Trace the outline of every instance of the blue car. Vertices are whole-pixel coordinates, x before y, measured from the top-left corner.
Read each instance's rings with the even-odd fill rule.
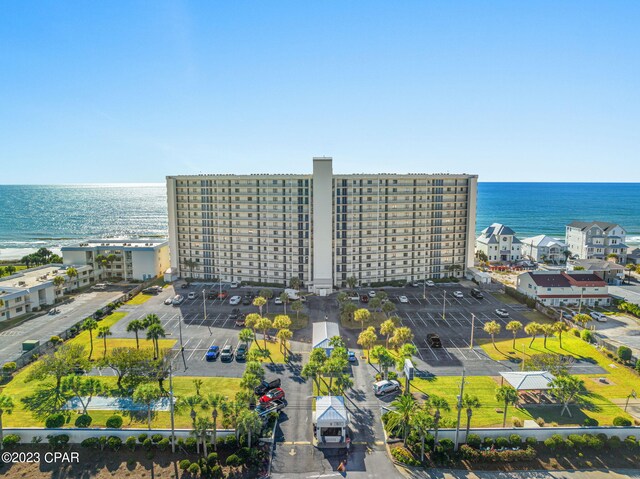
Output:
[[[217,359],[220,353],[220,349],[219,346],[210,346],[205,356],[207,361],[212,361]]]
[[[356,357],[355,352],[351,351],[348,351],[348,361],[351,362],[356,362]]]

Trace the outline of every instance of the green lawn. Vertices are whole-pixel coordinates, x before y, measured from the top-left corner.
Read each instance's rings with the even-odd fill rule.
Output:
[[[506,294],[502,293],[491,293],[495,298],[502,302],[506,304],[521,304],[519,301],[512,297]]]
[[[280,364],[285,362],[284,354],[280,350],[280,343],[279,341],[275,343],[267,341],[266,346],[271,354],[270,359],[264,359],[260,361],[265,362],[271,362]],[[258,348],[263,349],[265,348],[265,344],[263,339],[258,339],[257,341],[253,341],[249,349],[251,351]]]
[[[485,352],[494,360],[502,360],[512,358],[522,358],[524,353],[525,360],[533,354],[552,353],[572,356],[578,358],[584,359],[593,358],[597,361],[598,359],[594,355],[602,356],[602,362],[605,362],[605,357],[589,344],[576,337],[570,331],[563,334],[561,349],[558,337],[551,337],[546,340],[546,349],[544,346],[544,338],[540,335],[536,337],[531,347],[531,336],[516,338],[516,350],[514,351],[512,347],[513,339],[504,339],[496,341],[496,347],[493,346],[490,339],[486,338],[478,338],[477,342],[481,345]]]
[[[288,309],[287,314],[291,321],[291,326],[289,329],[293,331],[303,329],[308,326],[308,314],[301,313],[297,316],[295,312]],[[273,313],[269,313],[264,315],[273,321],[279,314]]]
[[[525,317],[531,321],[540,323],[542,324],[555,322],[555,320],[550,318],[547,316],[536,310],[530,310],[532,311],[527,311],[520,313]]]
[[[129,305],[140,305],[145,303],[153,297],[153,295],[144,294],[140,293],[124,304]]]
[[[591,391],[582,398],[590,404],[579,411],[576,406],[571,406],[572,418],[567,415],[560,417],[561,405],[524,406],[517,408],[510,406],[507,413],[507,425],[511,426],[513,417],[517,417],[523,420],[541,417],[548,423],[556,422],[560,424],[573,425],[582,425],[586,417],[590,417],[599,421],[600,425],[611,424],[614,417],[619,416],[629,417],[618,407],[596,392]],[[503,404],[498,403],[495,398],[495,392],[500,383],[499,378],[473,376],[465,379],[465,393],[477,396],[483,406],[473,411],[472,427],[489,427],[502,425],[503,411]],[[457,413],[455,407],[460,387],[461,377],[439,376],[432,379],[414,379],[411,384],[412,393],[417,397],[434,394],[445,398],[449,403],[451,411],[443,413],[443,417],[455,420]],[[463,410],[463,425],[466,420],[466,414]]]

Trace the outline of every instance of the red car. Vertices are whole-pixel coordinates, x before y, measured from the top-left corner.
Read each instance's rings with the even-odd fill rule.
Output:
[[[219,292],[217,296],[218,299],[226,299],[228,296],[228,291],[224,290],[220,292]]]
[[[284,389],[280,388],[276,388],[271,390],[264,395],[260,398],[260,403],[268,403],[274,400],[284,399],[285,395]]]

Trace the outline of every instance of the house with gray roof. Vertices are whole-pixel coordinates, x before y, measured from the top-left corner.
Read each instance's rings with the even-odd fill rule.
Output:
[[[628,246],[625,244],[626,236],[626,230],[621,226],[617,224],[598,221],[585,222],[579,221],[574,221],[566,225],[566,243],[569,250],[575,258],[584,259],[606,259],[611,255],[615,255],[617,263],[626,264]]]
[[[513,262],[521,260],[521,241],[516,237],[516,233],[509,227],[499,223],[494,223],[482,231],[480,236],[476,240],[476,252],[481,251],[485,253],[490,263],[507,262]]]
[[[532,260],[538,262],[551,262],[555,264],[565,263],[566,259],[565,252],[567,251],[567,247],[565,243],[552,237],[545,235],[539,235],[533,237],[522,239],[521,253],[523,258]]]
[[[581,270],[591,272],[597,275],[609,284],[618,285],[622,284],[625,274],[625,270],[624,266],[613,261],[594,259],[577,259],[572,261],[567,265],[569,270]]]

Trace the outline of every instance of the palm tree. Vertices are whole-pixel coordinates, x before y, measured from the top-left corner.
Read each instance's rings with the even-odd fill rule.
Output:
[[[477,409],[481,407],[481,404],[477,396],[473,396],[465,393],[462,400],[462,406],[466,408],[467,419],[466,426],[466,439],[469,435],[471,419],[473,414],[473,408]]]
[[[287,314],[286,310],[288,302],[289,304],[290,299],[287,293],[286,292],[282,292],[279,297],[284,307],[284,313],[285,315]]]
[[[385,347],[388,348],[389,338],[392,336],[396,329],[396,322],[392,319],[386,319],[380,326],[380,334],[385,336]]]
[[[239,416],[242,411],[247,409],[247,406],[244,401],[239,400],[237,396],[234,400],[228,401],[222,404],[222,409],[224,413],[224,420],[226,425],[231,428],[235,429],[236,440],[238,443],[239,433],[238,424],[238,420]]]
[[[103,358],[107,357],[106,356],[107,346],[107,337],[111,335],[112,335],[112,333],[109,326],[104,325],[99,327],[97,336],[100,338],[103,338],[104,349],[103,354]]]
[[[348,296],[346,292],[342,291],[336,296],[336,299],[339,305],[341,306],[348,300]]]
[[[10,395],[0,394],[0,450],[3,450],[3,427],[2,418],[4,413],[11,414],[13,410],[14,406],[13,398]]]
[[[523,327],[522,323],[519,321],[513,320],[515,321],[510,321],[506,326],[506,330],[511,331],[513,335],[513,342],[512,347],[515,351],[516,347],[516,338],[518,331],[520,331]]]
[[[301,281],[299,277],[293,276],[289,281],[290,288],[295,289],[293,290],[298,290],[300,289]]]
[[[135,334],[136,344],[136,349],[139,349],[139,337],[138,332],[143,330],[146,328],[145,327],[142,320],[137,319],[129,322],[126,329],[127,332],[132,332]]]
[[[434,414],[434,450],[438,442],[439,424],[441,417],[441,410],[450,411],[450,407],[448,401],[441,397],[435,395],[431,395],[428,399],[427,403],[430,408],[435,410],[433,416]]]
[[[257,296],[253,301],[253,305],[259,308],[259,313],[261,317],[262,315],[262,307],[267,304],[267,300],[263,297],[261,296]]]
[[[74,287],[75,285],[75,280],[73,279],[78,277],[78,273],[77,269],[73,267],[68,267],[65,272],[68,278],[73,281]],[[74,288],[71,289],[75,289],[75,287]],[[8,266],[7,269],[9,268]]]
[[[207,448],[207,443],[206,439],[207,431],[212,427],[212,423],[208,419],[207,417],[198,417],[197,421],[195,426],[194,433],[197,439],[197,445],[200,441],[202,442],[203,450],[204,457],[207,457],[208,453]]]
[[[501,329],[501,325],[495,321],[490,321],[486,323],[485,324],[483,328],[484,331],[491,336],[492,344],[497,351],[497,347],[495,343],[495,335],[500,333]]]
[[[358,337],[357,344],[361,346],[367,350],[367,362],[370,363],[371,355],[369,354],[370,350],[375,344],[377,337],[374,326],[370,326],[364,331],[360,333]]]
[[[292,302],[291,306],[291,310],[295,312],[296,314],[296,320],[299,320],[299,315],[300,311],[302,311],[304,307],[301,301],[297,300],[299,301],[296,301]]]
[[[347,286],[351,289],[355,288],[355,287],[357,284],[357,280],[355,276],[352,276],[348,278],[347,277],[346,282]]]
[[[59,292],[61,287],[65,282],[65,280],[63,276],[59,275],[54,277],[53,282],[56,292]]]
[[[193,279],[193,268],[197,266],[197,263],[189,258],[185,258],[183,261],[184,265],[189,269],[190,273],[190,277],[186,279],[187,283]]]
[[[545,324],[541,326],[541,331],[544,337],[543,346],[545,349],[547,348],[546,343],[547,339],[549,336],[553,336],[555,332],[555,329],[552,324]]]
[[[387,424],[390,430],[395,430],[400,429],[402,432],[403,443],[406,447],[406,442],[409,432],[412,419],[418,408],[418,405],[415,399],[412,395],[403,394],[394,400],[390,405],[394,409],[388,412],[388,420]]]
[[[247,343],[250,343],[254,338],[254,334],[251,329],[245,328],[240,331],[238,337],[241,342]]]
[[[259,291],[259,296],[265,299],[266,303],[266,311],[268,315],[269,309],[269,301],[273,296],[273,291],[270,289],[266,288]],[[261,312],[260,314],[262,314],[262,309]]]
[[[161,396],[161,392],[158,386],[152,383],[143,383],[134,390],[133,397],[134,401],[145,405],[147,411],[148,429],[151,430],[151,422],[152,412],[155,406],[156,402]]]
[[[383,373],[383,379],[386,380],[388,379],[388,369],[395,364],[395,358],[391,354],[386,347],[379,345],[374,347],[371,351],[371,355],[378,363]]]
[[[361,332],[364,331],[364,323],[369,321],[370,320],[371,314],[369,310],[362,308],[357,310],[356,310],[354,314],[354,318],[356,321],[361,323]]]
[[[240,414],[238,418],[237,427],[241,433],[246,434],[247,438],[247,445],[249,449],[251,448],[252,438],[253,434],[259,431],[262,426],[262,420],[258,414],[255,410],[250,410],[244,409]]]
[[[536,337],[539,332],[541,332],[541,324],[540,324],[536,322],[532,322],[528,324],[527,324],[524,329],[526,334],[530,335],[532,338],[529,347],[530,349]]]
[[[281,349],[282,352],[284,347],[284,352],[283,352],[285,363],[287,359],[287,345],[288,341],[292,338],[293,334],[291,330],[284,328],[279,330],[276,336],[280,341]]]
[[[554,331],[558,334],[560,349],[563,349],[562,342],[562,335],[564,332],[568,332],[570,329],[569,325],[567,324],[563,321],[558,321],[553,324]]]
[[[394,349],[398,350],[400,348],[405,344],[411,342],[413,339],[414,335],[410,328],[405,326],[401,326],[396,328],[392,337],[391,336],[390,342]]]
[[[153,324],[161,324],[159,317],[155,314],[148,314],[142,321],[143,325],[145,329],[150,327]]]
[[[196,410],[197,406],[201,404],[202,400],[201,396],[197,395],[191,395],[184,397],[180,397],[176,403],[175,407],[178,411],[185,410],[189,410],[192,423],[192,428],[196,437],[197,453],[199,453],[199,445],[200,443],[196,425],[197,415]]]
[[[418,432],[420,438],[421,444],[421,462],[424,462],[425,441],[426,435],[429,431],[434,425],[434,421],[428,410],[423,408],[419,408],[414,414],[411,420],[411,428]]]
[[[93,330],[94,330],[98,327],[98,323],[92,318],[87,318],[82,324],[81,329],[82,329],[89,332],[90,338],[90,346],[89,359],[90,361],[92,355],[93,349]]]
[[[582,327],[586,327],[586,324],[591,321],[592,321],[592,317],[590,315],[581,313],[582,314],[578,314],[573,318],[575,322],[580,323]]]
[[[219,410],[224,409],[227,401],[227,397],[221,394],[217,393],[208,394],[203,404],[205,408],[211,407],[212,425],[212,444],[216,452],[217,450],[217,422]]]
[[[396,306],[390,301],[389,301],[382,303],[382,312],[385,313],[388,317],[388,315],[396,310]]]
[[[257,329],[261,330],[264,338],[264,348],[266,351],[267,347],[267,333],[269,329],[271,329],[272,325],[272,321],[269,318],[263,317],[257,321],[256,326]]]
[[[147,329],[147,333],[146,338],[153,341],[154,347],[154,359],[157,359],[159,355],[159,338],[166,338],[166,333],[164,329],[160,324],[154,323]]]
[[[496,400],[499,402],[504,403],[503,428],[506,426],[507,410],[509,405],[514,405],[518,403],[519,398],[517,390],[511,386],[507,385],[503,385],[498,388],[496,392]]]

